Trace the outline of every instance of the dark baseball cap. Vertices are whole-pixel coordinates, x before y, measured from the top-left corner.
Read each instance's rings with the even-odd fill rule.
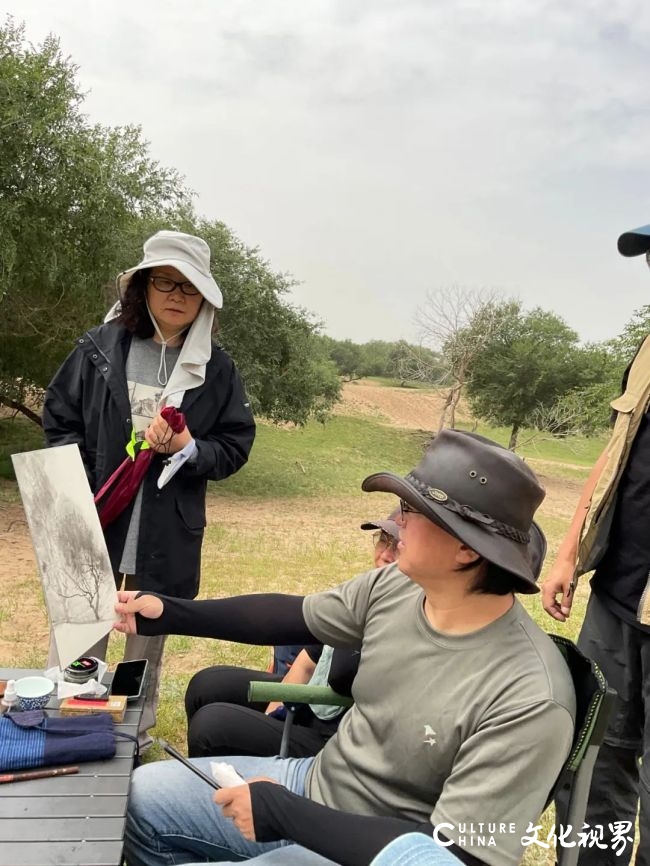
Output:
[[[650,249],[650,225],[647,225],[625,232],[618,239],[618,250],[620,254],[627,257],[631,257],[647,253]]]
[[[372,522],[365,522],[359,527],[363,530],[382,530],[388,534],[393,538],[398,539],[399,537],[399,527],[395,519],[400,513],[400,509],[396,508],[386,519]]]

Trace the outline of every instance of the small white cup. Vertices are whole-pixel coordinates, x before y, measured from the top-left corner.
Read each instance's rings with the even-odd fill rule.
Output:
[[[19,708],[24,711],[38,709],[43,709],[47,704],[54,689],[55,685],[53,681],[43,676],[28,676],[16,680],[15,685]]]

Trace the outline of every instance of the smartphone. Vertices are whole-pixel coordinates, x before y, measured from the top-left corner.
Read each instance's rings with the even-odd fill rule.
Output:
[[[213,778],[209,776],[192,763],[169,744],[160,738],[158,741],[164,750],[170,755],[185,765],[190,770],[202,779],[209,785],[218,791],[221,787]]]
[[[117,664],[111,684],[110,691],[112,695],[120,696],[126,696],[128,701],[134,701],[141,697],[144,687],[148,663],[147,659],[141,659],[129,661],[121,662]]]

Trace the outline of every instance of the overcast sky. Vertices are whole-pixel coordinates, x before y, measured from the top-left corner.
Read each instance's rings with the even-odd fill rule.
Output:
[[[90,119],[107,125],[140,124],[156,159],[179,170],[195,193],[198,212],[227,223],[246,244],[258,245],[274,269],[292,272],[300,282],[293,299],[322,319],[325,332],[339,339],[418,339],[414,316],[427,291],[455,284],[494,289],[560,314],[587,341],[616,336],[636,308],[650,302],[650,274],[642,258],[622,259],[615,249],[620,232],[650,222],[650,4],[645,0],[491,0],[162,0],[7,0],[3,7],[27,25],[27,38],[38,43],[50,30],[60,37],[62,49],[76,61]]]

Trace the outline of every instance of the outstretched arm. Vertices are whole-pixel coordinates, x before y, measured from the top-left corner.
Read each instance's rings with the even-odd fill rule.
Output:
[[[113,627],[124,634],[139,634],[147,636],[166,634],[174,634],[214,638],[258,645],[279,644],[313,644],[320,641],[308,628],[302,610],[304,597],[279,594],[253,594],[213,600],[189,600],[132,591],[120,591],[115,609],[120,618]]]

